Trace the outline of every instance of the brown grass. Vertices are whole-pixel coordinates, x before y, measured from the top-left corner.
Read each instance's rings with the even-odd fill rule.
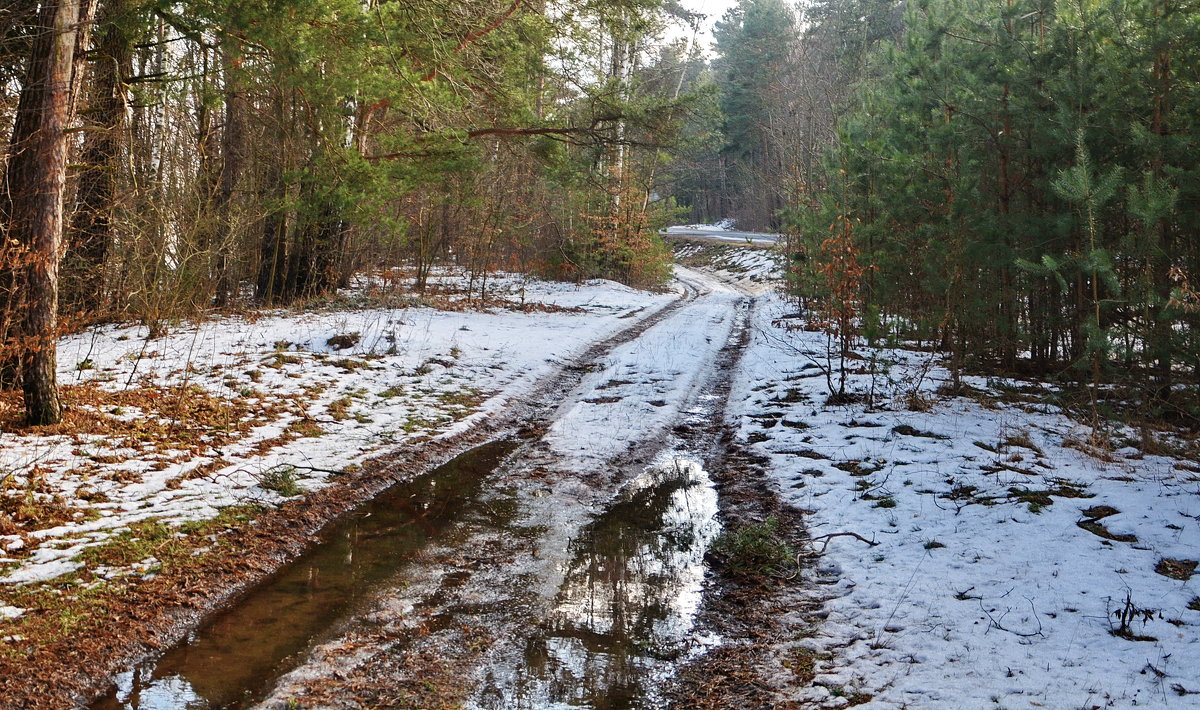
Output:
[[[23,403],[18,392],[0,392],[0,431],[27,436],[62,436],[77,442],[72,454],[82,459],[70,474],[81,479],[97,475],[120,481],[139,481],[141,473],[114,468],[133,458],[150,459],[158,452],[174,451],[176,460],[212,455],[212,450],[241,439],[253,429],[277,418],[285,409],[285,404],[237,397],[221,398],[197,386],[168,388],[136,387],[114,392],[91,383],[61,387],[65,415],[59,424],[33,428],[24,423]],[[40,480],[50,471],[41,465],[18,471],[26,483],[15,487],[13,478],[0,476],[0,533],[12,534],[46,528],[78,518],[80,511],[54,495]],[[192,472],[191,476],[204,475],[228,463],[219,459]],[[160,459],[151,467],[160,470],[170,463]],[[99,445],[93,437],[105,437]]]
[[[61,393],[64,405],[63,421],[53,426],[30,427],[25,424],[21,394],[13,392],[0,392],[0,431],[30,435],[80,437],[101,436],[114,437],[113,446],[141,447],[147,444],[169,443],[173,448],[186,448],[203,440],[208,446],[228,443],[253,428],[273,419],[279,407],[238,397],[228,398],[218,397],[197,386],[168,388],[138,387],[112,392],[92,383],[62,386]],[[137,408],[139,417],[123,418],[126,411]]]
[[[1187,581],[1192,577],[1198,566],[1197,560],[1188,560],[1167,558],[1163,558],[1156,565],[1155,572],[1166,577],[1182,581]]]

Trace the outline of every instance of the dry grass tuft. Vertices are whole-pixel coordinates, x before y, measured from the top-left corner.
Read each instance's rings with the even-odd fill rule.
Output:
[[[932,410],[936,401],[935,398],[919,390],[912,390],[904,396],[904,405],[910,411],[922,413],[928,412]]]
[[[1200,563],[1195,560],[1188,560],[1167,558],[1163,558],[1155,565],[1155,572],[1166,577],[1182,581],[1187,581],[1192,577]]]

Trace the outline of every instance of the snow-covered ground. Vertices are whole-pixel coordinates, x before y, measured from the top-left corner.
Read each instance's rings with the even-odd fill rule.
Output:
[[[601,468],[636,442],[651,440],[677,419],[684,404],[695,400],[718,353],[729,337],[736,315],[736,305],[745,295],[707,274],[677,265],[675,269],[676,278],[691,285],[705,295],[687,304],[665,321],[657,324],[635,340],[616,348],[605,360],[603,369],[585,378],[582,388],[594,395],[572,403],[551,426],[545,440],[568,467],[592,470]]]
[[[808,511],[811,537],[851,531],[879,544],[872,547],[851,537],[834,537],[808,581],[823,598],[828,617],[802,645],[824,655],[810,696],[833,708],[855,693],[874,695],[870,708],[1200,708],[1200,576],[1184,579],[1200,557],[1200,466],[1151,452],[1138,433],[1120,428],[1108,434],[1116,450],[1086,453],[1090,431],[1045,403],[1041,385],[967,378],[980,394],[972,398],[935,396],[948,374],[919,353],[886,350],[876,368],[877,405],[827,406],[823,334],[783,328],[803,321],[784,316],[795,308],[771,296],[757,310],[753,341],[744,357],[731,400],[734,422],[753,450],[768,457],[772,475],[791,504]],[[870,390],[871,362],[854,360],[850,388]],[[915,412],[906,404],[908,392],[922,392]]]
[[[490,289],[493,296],[508,297],[508,306],[482,309],[436,309],[417,306],[307,312],[278,311],[182,325],[151,341],[143,327],[109,326],[68,337],[59,344],[60,379],[73,410],[60,433],[19,431],[0,434],[0,481],[12,501],[29,500],[31,507],[11,518],[0,536],[0,584],[45,580],[79,568],[79,554],[135,522],[151,518],[175,522],[213,517],[222,506],[248,502],[274,503],[289,495],[320,488],[333,476],[400,441],[453,434],[526,395],[538,380],[587,346],[648,315],[678,296],[633,290],[612,282],[593,282],[580,286],[500,277]]]
[[[680,264],[698,267],[726,282],[735,285],[745,292],[758,295],[774,290],[784,273],[782,252],[773,248],[749,248],[727,244],[697,243],[693,242],[675,245],[674,256]]]
[[[668,227],[667,232],[697,231],[701,230],[706,231],[732,231],[735,225],[733,220],[726,218],[710,224],[699,223],[690,225],[677,225]]]

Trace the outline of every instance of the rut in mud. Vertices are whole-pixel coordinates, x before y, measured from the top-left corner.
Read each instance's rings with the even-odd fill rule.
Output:
[[[115,689],[93,706],[94,710],[167,710],[171,708],[228,708],[242,706],[259,699],[282,670],[292,665],[311,643],[343,620],[374,586],[391,577],[430,542],[445,534],[455,522],[470,515],[496,515],[495,511],[472,505],[485,477],[517,444],[503,440],[469,450],[427,474],[391,487],[354,514],[323,532],[321,544],[211,621],[179,647],[118,677]]]
[[[191,643],[120,679],[119,688],[97,708],[242,707],[265,697],[264,706],[411,707],[545,708],[575,706],[606,708],[663,707],[669,700],[663,693],[675,671],[721,641],[719,633],[695,627],[705,591],[706,552],[719,530],[717,489],[706,470],[720,465],[727,443],[722,417],[729,376],[743,344],[750,299],[697,272],[680,270],[693,297],[645,326],[643,333],[581,369],[582,381],[532,428],[533,434],[497,466],[503,445],[489,451],[463,478],[455,467],[401,486],[337,528],[326,544],[195,635]],[[247,627],[273,614],[289,632],[247,636]],[[395,504],[421,494],[420,511],[396,512]],[[313,624],[286,624],[291,616],[314,619]],[[346,536],[368,539],[347,547]]]

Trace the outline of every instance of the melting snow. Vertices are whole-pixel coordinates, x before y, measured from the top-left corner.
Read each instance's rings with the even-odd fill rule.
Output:
[[[1110,463],[1079,451],[1089,432],[1035,396],[1013,403],[1030,383],[966,378],[982,394],[974,398],[933,396],[949,374],[920,352],[877,351],[875,388],[880,406],[826,406],[825,335],[778,327],[795,307],[771,297],[757,311],[753,342],[744,357],[731,400],[739,434],[768,459],[772,476],[790,503],[808,511],[811,537],[850,531],[880,543],[873,548],[849,537],[832,538],[819,566],[830,586],[815,585],[829,616],[803,644],[834,657],[820,666],[812,698],[837,706],[851,691],[874,695],[871,708],[1063,708],[1200,707],[1200,578],[1174,579],[1155,572],[1161,559],[1200,560],[1200,475],[1170,459],[1119,443]],[[916,388],[933,403],[928,412],[910,411],[900,400]],[[862,392],[870,389],[870,374],[855,374],[849,386]],[[1134,617],[1125,638],[1118,636],[1122,611]],[[1113,440],[1139,436],[1118,427]],[[870,372],[868,361],[850,362],[861,373]]]
[[[78,569],[76,554],[137,521],[152,518],[180,521],[213,517],[222,507],[245,502],[276,503],[286,491],[269,485],[272,476],[288,470],[298,491],[320,489],[332,476],[403,440],[456,434],[529,393],[537,381],[593,343],[644,317],[676,297],[672,294],[651,294],[602,280],[576,286],[506,277],[494,280],[490,292],[539,307],[530,312],[501,308],[449,311],[417,306],[300,313],[284,311],[218,319],[174,329],[164,336],[148,341],[145,327],[106,326],[65,338],[59,345],[60,383],[93,385],[116,394],[142,385],[169,397],[197,388],[221,401],[246,403],[254,422],[228,422],[228,427],[247,429],[222,440],[198,426],[200,440],[178,448],[138,444],[121,435],[41,435],[22,432],[0,434],[0,467],[13,473],[8,485],[33,490],[39,502],[63,504],[75,517],[58,525],[3,539],[10,557],[25,545],[0,582],[23,583],[49,579]],[[125,421],[143,416],[136,408],[115,407],[95,414]]]

